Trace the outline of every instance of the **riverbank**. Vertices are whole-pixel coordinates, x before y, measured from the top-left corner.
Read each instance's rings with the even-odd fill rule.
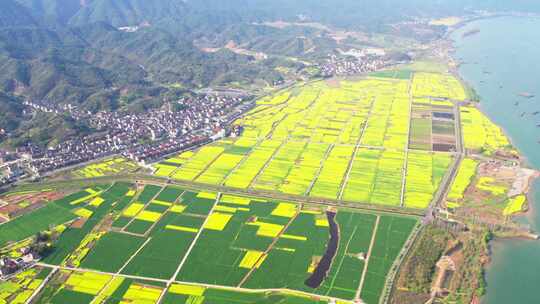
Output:
[[[540,27],[540,20],[537,15],[527,18],[513,15],[477,21],[477,19],[463,24],[448,36],[454,39],[452,57],[461,63],[456,69],[460,76],[482,96],[480,109],[502,127],[522,156],[521,164],[525,167],[539,168],[540,156],[537,152],[540,133],[536,126],[538,122],[533,113],[538,110],[537,97],[525,98],[516,95],[520,92],[534,92],[537,87],[533,80],[539,77],[537,60],[535,55],[540,44],[540,35],[534,33],[534,29]],[[485,266],[487,287],[487,292],[482,301],[490,304],[507,303],[518,301],[522,303],[536,303],[540,301],[540,296],[536,295],[535,288],[528,281],[538,281],[540,243],[528,231],[538,229],[540,214],[536,204],[540,196],[539,179],[528,178],[527,185],[528,208],[519,214],[513,216],[511,221],[522,227],[524,232],[520,233],[499,233],[494,240],[490,242],[490,252],[491,262]],[[461,38],[460,33],[471,28],[480,28],[478,35]],[[501,40],[506,45],[514,48],[501,48]],[[483,72],[489,70],[489,75]]]

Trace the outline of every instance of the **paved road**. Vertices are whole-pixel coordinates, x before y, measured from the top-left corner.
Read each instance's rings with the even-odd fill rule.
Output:
[[[381,204],[372,204],[325,199],[319,198],[285,194],[276,192],[247,189],[247,190],[223,186],[206,184],[188,181],[173,180],[157,176],[140,174],[123,174],[125,175],[74,179],[62,181],[56,181],[26,184],[20,189],[37,189],[45,187],[85,187],[89,184],[119,182],[119,181],[128,182],[136,182],[160,185],[174,185],[194,191],[209,191],[242,196],[252,196],[275,200],[281,200],[294,202],[337,207],[343,207],[363,211],[389,213],[416,217],[424,215],[425,212],[421,210],[389,206]]]

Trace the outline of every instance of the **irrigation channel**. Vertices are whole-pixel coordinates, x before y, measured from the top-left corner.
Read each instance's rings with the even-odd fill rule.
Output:
[[[314,288],[318,288],[322,282],[326,279],[329,270],[331,266],[338,249],[339,241],[339,227],[335,220],[336,214],[335,212],[327,211],[326,213],[329,225],[330,238],[324,255],[311,275],[304,283],[309,287]]]

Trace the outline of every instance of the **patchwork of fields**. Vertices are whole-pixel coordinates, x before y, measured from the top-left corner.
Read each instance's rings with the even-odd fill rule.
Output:
[[[53,280],[61,279],[64,283],[48,285],[45,289],[44,296],[37,303],[51,303],[55,304],[76,303],[138,303],[145,304],[156,303],[161,299],[160,303],[171,304],[192,303],[203,304],[260,303],[277,304],[281,303],[294,304],[324,304],[329,302],[322,300],[317,300],[304,295],[291,292],[275,292],[271,293],[219,288],[209,288],[196,285],[181,283],[174,283],[169,286],[163,282],[129,278],[88,272],[66,271],[61,271],[54,275]]]
[[[387,281],[410,236],[420,225],[417,217],[300,203],[306,197],[328,201],[399,207],[421,210],[429,207],[461,148],[459,132],[464,134],[464,148],[489,154],[509,144],[504,134],[475,107],[458,105],[467,98],[462,85],[452,75],[390,71],[354,81],[315,82],[259,100],[257,107],[236,123],[245,129],[239,137],[222,139],[193,151],[184,152],[154,165],[154,175],[201,185],[218,185],[231,190],[241,189],[263,194],[279,193],[289,195],[283,200],[184,189],[171,183],[160,184],[118,182],[108,185],[92,185],[0,225],[0,253],[16,255],[21,248],[30,244],[34,235],[44,231],[55,240],[53,249],[36,268],[25,271],[0,286],[0,303],[25,303],[47,281],[34,303],[177,303],[200,304],[261,303],[351,303],[360,299],[368,304],[377,304],[384,295]],[[449,191],[446,204],[458,206],[479,165],[473,158],[465,158]],[[113,159],[76,171],[82,177],[113,175],[135,169],[131,163]],[[492,192],[502,191],[484,177],[477,184]],[[507,212],[520,209],[525,200],[519,197],[510,202]]]
[[[423,209],[429,205],[440,182],[451,162],[456,148],[455,102],[466,100],[465,92],[459,81],[452,76],[432,73],[392,73],[354,81],[341,81],[338,85],[319,82],[299,87],[260,100],[257,107],[236,123],[245,129],[240,137],[223,139],[194,151],[186,152],[155,165],[155,175],[178,180],[266,192],[277,192],[295,197],[308,196],[312,198]],[[433,170],[434,174],[420,177],[415,169],[425,165]]]
[[[285,300],[289,303],[316,303],[330,299],[338,299],[344,303],[360,297],[371,303],[377,303],[385,285],[386,276],[408,237],[418,222],[417,218],[377,214],[360,213],[349,210],[217,193],[188,191],[174,186],[142,185],[116,183],[109,186],[96,186],[49,204],[72,216],[55,218],[43,217],[43,222],[52,222],[59,236],[52,253],[43,260],[45,266],[60,266],[59,271],[49,274],[52,278],[41,294],[39,303],[89,303],[93,301],[155,303],[162,297],[162,303],[231,303],[231,299],[238,299],[239,303],[254,303],[258,299],[276,303]],[[35,213],[29,213],[8,226],[0,226],[13,242],[31,236],[30,231],[20,232],[20,226],[34,219]],[[305,280],[321,272],[326,273],[315,286],[308,287]],[[328,253],[332,226],[336,228],[335,252]],[[37,223],[32,232],[47,230],[49,226]],[[51,212],[48,205],[35,212]],[[267,292],[268,288],[280,290],[286,293]],[[325,255],[331,263],[321,263]]]

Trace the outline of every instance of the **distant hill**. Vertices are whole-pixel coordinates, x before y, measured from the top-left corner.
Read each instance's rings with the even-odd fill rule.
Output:
[[[66,24],[72,16],[76,14],[83,6],[84,1],[78,0],[15,0],[31,12],[33,16],[44,22],[57,23]]]
[[[195,31],[197,26],[205,28],[212,28],[212,24],[222,27],[232,23],[261,21],[266,20],[294,20],[303,19],[343,27],[379,30],[389,23],[397,22],[416,17],[435,17],[462,14],[467,11],[476,10],[523,10],[540,12],[540,3],[535,0],[518,0],[512,1],[490,0],[481,1],[473,0],[442,0],[438,1],[428,0],[328,0],[208,0],[115,0],[95,0],[87,4],[71,19],[71,23],[80,25],[100,21],[106,22],[116,26],[136,25],[146,21],[156,25],[170,25],[172,20]]]
[[[157,1],[145,0],[120,0],[116,1],[106,0],[94,0],[83,7],[72,17],[70,22],[75,25],[80,25],[98,22],[106,22],[116,27],[136,25],[146,21],[153,23],[164,18],[176,18],[181,21],[184,15],[186,15],[188,8],[184,1],[180,0],[161,0]]]
[[[129,63],[120,56],[105,53],[89,48],[87,42],[70,30],[60,31],[53,31],[37,28],[10,28],[8,29],[0,29],[0,65],[4,73],[0,73],[0,90],[21,94],[35,100],[46,100],[58,102],[82,103],[102,90],[107,89],[115,85],[126,85],[132,83],[142,82],[145,75],[141,68]]]
[[[46,100],[55,102],[81,104],[90,110],[109,109],[117,108],[111,99],[119,94],[103,94],[103,90],[119,92],[123,89],[147,87],[150,91],[154,85],[180,83],[186,86],[201,87],[226,81],[251,81],[255,79],[267,79],[273,75],[269,67],[256,63],[252,57],[238,54],[225,50],[213,53],[204,53],[194,46],[191,41],[179,39],[166,31],[156,28],[148,28],[132,33],[120,31],[104,23],[53,31],[35,27],[17,27],[0,29],[0,66],[4,72],[0,74],[0,89],[9,92],[21,94],[35,100]]]

